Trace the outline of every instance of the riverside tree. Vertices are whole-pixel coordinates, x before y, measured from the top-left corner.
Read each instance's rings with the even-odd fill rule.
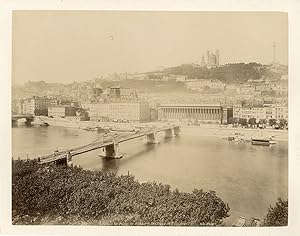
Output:
[[[49,218],[60,219],[56,224],[72,224],[70,220],[75,218],[75,224],[114,225],[170,225],[193,226],[218,225],[222,223],[224,218],[228,217],[230,208],[214,191],[205,191],[196,189],[191,193],[181,192],[177,190],[171,190],[170,186],[154,182],[140,183],[131,175],[118,176],[114,173],[106,172],[88,171],[78,167],[64,167],[55,165],[40,165],[35,161],[30,160],[26,161],[13,161],[13,181],[12,194],[14,218],[13,224],[40,224]]]
[[[267,226],[287,226],[288,224],[288,200],[284,200],[280,198],[278,198],[278,199],[274,206],[270,206],[268,210],[267,214],[264,220],[264,225]]]

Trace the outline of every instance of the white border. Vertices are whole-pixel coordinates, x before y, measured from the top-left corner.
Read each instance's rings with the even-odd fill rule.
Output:
[[[297,90],[300,86],[300,75],[299,70],[300,64],[299,49],[300,37],[300,23],[299,19],[300,13],[300,1],[294,0],[271,0],[267,1],[255,0],[242,1],[234,0],[209,0],[203,1],[191,0],[187,1],[181,0],[154,0],[150,1],[140,0],[116,0],[112,1],[98,0],[47,0],[32,1],[26,0],[6,1],[0,0],[0,20],[1,24],[0,31],[1,40],[0,49],[0,77],[1,85],[0,102],[1,106],[0,125],[1,142],[0,155],[1,160],[0,165],[0,233],[27,234],[58,234],[69,233],[76,234],[97,233],[106,234],[151,235],[155,234],[160,235],[165,234],[174,235],[238,235],[242,234],[249,235],[299,235],[300,210],[299,206],[300,192],[297,188],[299,184],[300,156],[300,123],[297,118],[299,108],[300,94]],[[128,227],[86,226],[12,226],[10,214],[11,204],[11,177],[10,173],[11,168],[10,149],[11,145],[10,106],[11,76],[11,10],[155,10],[178,11],[281,11],[288,12],[289,22],[289,227],[267,228],[233,228],[227,227],[223,228],[219,227],[215,228],[193,227]]]

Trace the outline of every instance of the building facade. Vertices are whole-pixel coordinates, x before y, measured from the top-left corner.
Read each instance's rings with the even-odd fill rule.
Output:
[[[108,88],[106,94],[107,92],[108,98],[111,101],[137,101],[138,99],[138,95],[136,90],[129,88],[125,88],[117,86],[116,87],[112,87]]]
[[[167,120],[191,120],[210,121],[218,123],[222,123],[223,114],[222,107],[220,104],[210,104],[212,105],[206,104],[208,105],[202,104],[161,104],[158,110],[158,120],[162,121]]]
[[[76,116],[76,108],[74,107],[57,106],[56,106],[52,107],[49,107],[48,110],[48,116],[51,117],[55,118],[71,116]]]
[[[26,99],[25,99],[21,102],[22,106],[20,110],[22,110],[22,114],[40,115],[44,115],[47,116],[48,114],[48,107],[54,106],[58,104],[58,101],[55,99],[53,99],[45,97],[34,97]]]
[[[250,120],[248,119],[254,118],[257,120],[258,120],[266,119],[266,111],[265,107],[261,106],[254,106],[248,105],[240,106],[242,105],[238,105],[233,107],[233,117],[236,118],[241,119],[245,119]]]
[[[100,103],[90,104],[89,112],[90,120],[95,121],[108,121],[139,122],[150,121],[150,108],[148,102],[111,102],[109,103]]]
[[[211,51],[207,50],[207,66],[208,68],[217,67],[219,66],[219,51],[217,48],[215,55],[214,53],[210,53],[210,52]]]
[[[251,118],[255,118],[257,121],[266,119],[267,120],[274,119],[278,121],[282,119],[288,120],[288,106],[285,104],[263,104],[265,105],[256,106],[252,106],[248,105],[244,106],[240,105],[235,105],[233,108],[233,117],[236,118],[240,118],[249,120]]]

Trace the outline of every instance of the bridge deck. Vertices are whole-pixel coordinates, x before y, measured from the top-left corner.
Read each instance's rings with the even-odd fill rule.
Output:
[[[126,134],[115,133],[113,132],[107,135],[103,135],[101,136],[91,143],[81,146],[57,152],[41,157],[40,158],[40,164],[52,162],[62,159],[66,158],[67,154],[70,152],[71,156],[74,156],[88,152],[108,146],[113,145],[115,141],[115,143],[120,143],[145,136],[152,133],[157,133],[171,128],[173,127],[163,127],[165,128],[161,128],[153,130],[146,130],[134,133],[135,134],[129,133],[131,134],[125,133]]]
[[[33,115],[12,115],[12,119],[19,119],[23,118],[32,119],[33,117]]]

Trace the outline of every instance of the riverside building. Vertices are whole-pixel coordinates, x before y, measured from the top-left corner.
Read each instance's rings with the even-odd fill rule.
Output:
[[[56,106],[52,107],[49,107],[48,110],[48,116],[51,117],[57,118],[60,117],[72,116],[76,116],[76,109],[75,107],[61,106]]]
[[[111,102],[107,103],[99,103],[89,104],[89,112],[90,120],[95,121],[109,121],[132,122],[145,122],[150,120],[150,108],[148,102]]]
[[[288,108],[287,104],[266,104],[262,105],[243,105],[245,106],[239,105],[235,105],[233,108],[233,117],[236,118],[240,118],[249,120],[251,118],[255,118],[257,121],[267,119],[267,120],[272,119],[274,119],[278,121],[282,119],[288,120]]]
[[[22,111],[22,114],[41,115],[47,115],[48,113],[48,107],[54,106],[58,104],[58,101],[55,99],[53,99],[45,97],[39,97],[33,96],[35,97],[25,99],[20,102],[20,109],[18,110]]]
[[[158,110],[158,120],[163,121],[180,120],[194,120],[211,122],[218,123],[222,123],[226,124],[231,117],[232,119],[232,112],[227,113],[233,109],[229,108],[224,109],[220,104],[161,104]]]

